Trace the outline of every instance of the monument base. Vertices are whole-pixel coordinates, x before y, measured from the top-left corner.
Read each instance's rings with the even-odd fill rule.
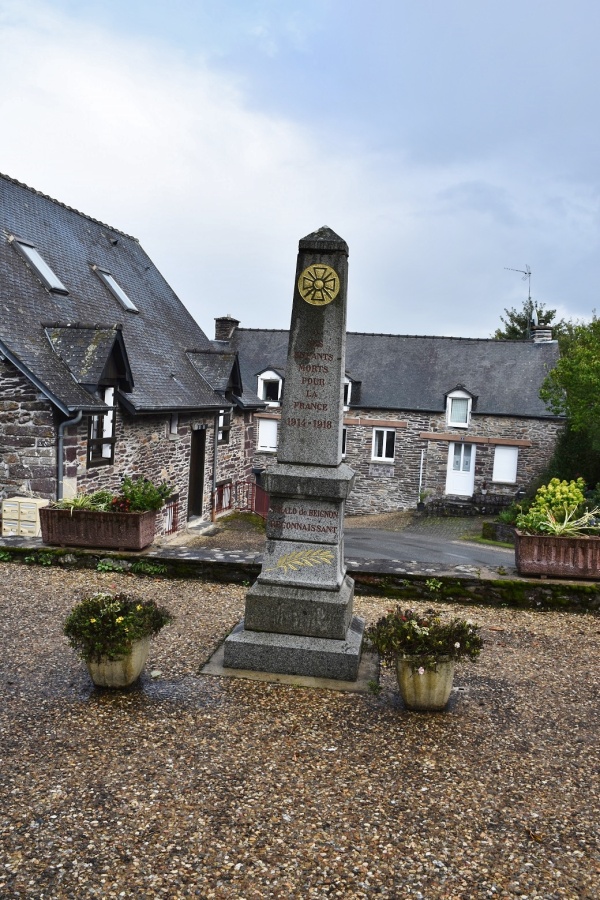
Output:
[[[344,640],[340,640],[245,630],[243,619],[226,639],[224,646],[224,667],[348,681],[357,680],[365,624],[362,618],[354,616]]]
[[[346,575],[339,590],[319,590],[267,584],[263,584],[259,578],[249,590],[246,597],[245,618],[245,626],[249,631],[270,632],[281,634],[294,634],[302,636],[344,640],[351,623],[354,591],[354,581]]]

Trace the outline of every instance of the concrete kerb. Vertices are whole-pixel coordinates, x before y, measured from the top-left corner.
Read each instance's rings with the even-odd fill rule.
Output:
[[[559,609],[567,611],[600,612],[600,582],[585,582],[535,578],[521,578],[512,571],[503,576],[492,570],[476,569],[466,572],[450,571],[441,566],[429,565],[418,570],[416,566],[399,560],[362,560],[346,559],[349,573],[355,581],[357,594],[382,596],[392,601],[408,605],[413,600],[465,603],[538,610]],[[245,585],[253,584],[260,571],[260,554],[231,551],[218,552],[152,546],[140,552],[122,552],[98,549],[60,548],[43,544],[40,538],[27,539],[10,537],[0,539],[0,548],[16,563],[53,564],[77,568],[96,568],[100,560],[108,559],[128,571],[132,564],[141,560],[166,566],[165,577],[195,579]]]

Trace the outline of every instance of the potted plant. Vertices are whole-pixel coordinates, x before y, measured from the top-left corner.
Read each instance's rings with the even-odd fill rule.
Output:
[[[423,489],[419,491],[419,499],[417,505],[417,510],[421,511],[425,511],[425,501],[428,495],[429,495],[429,491]]]
[[[479,655],[483,645],[478,626],[467,620],[457,618],[444,622],[435,612],[421,616],[411,609],[403,610],[399,607],[391,610],[366,632],[369,641],[385,663],[395,664],[400,692],[407,709],[436,711],[445,709],[452,688],[455,662],[464,659],[475,661]]]
[[[143,669],[148,656],[150,639],[172,620],[170,613],[152,601],[143,601],[124,593],[99,593],[83,597],[75,606],[65,621],[63,630],[71,645],[85,661],[94,685],[113,688],[125,687],[136,681]]]
[[[586,483],[580,478],[568,482],[554,477],[548,484],[540,486],[528,511],[516,516],[515,555],[517,569],[520,575],[547,575],[574,578],[600,578],[600,507],[589,509],[584,492]]]
[[[148,479],[140,477],[136,479],[125,477],[117,494],[106,490],[100,490],[90,494],[83,494],[56,502],[44,508],[44,515],[40,516],[43,543],[66,546],[98,547],[125,550],[140,550],[152,543],[155,533],[157,511],[173,493],[173,488],[164,482],[157,485]]]

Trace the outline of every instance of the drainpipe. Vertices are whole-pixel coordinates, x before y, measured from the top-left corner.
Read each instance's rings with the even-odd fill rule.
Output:
[[[418,501],[421,501],[422,485],[423,476],[424,460],[425,450],[421,448],[420,465],[419,478]]]
[[[72,419],[65,420],[60,424],[58,429],[57,450],[57,500],[63,500],[63,481],[64,465],[63,461],[64,449],[64,430],[68,427],[79,424],[83,416],[83,410],[79,410],[76,416]]]
[[[213,452],[212,492],[211,493],[211,521],[216,522],[216,507],[217,491],[216,487],[217,479],[218,428],[219,420],[219,413],[215,414],[214,427]]]

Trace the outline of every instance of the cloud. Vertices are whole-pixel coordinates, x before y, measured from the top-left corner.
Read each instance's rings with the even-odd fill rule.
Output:
[[[544,286],[538,264],[543,260],[553,278],[541,299],[548,307],[564,301],[573,313],[585,314],[592,293],[580,295],[581,313],[560,292],[568,280],[568,266],[584,260],[600,275],[591,251],[598,236],[598,199],[586,185],[560,184],[537,166],[535,178],[521,147],[502,159],[482,159],[470,166],[414,163],[397,147],[378,153],[362,139],[348,140],[342,127],[299,125],[292,117],[262,112],[246,93],[243,79],[209,67],[199,52],[192,60],[164,42],[120,33],[61,14],[44,5],[0,2],[0,75],[4,86],[0,99],[0,159],[3,172],[137,237],[204,329],[211,335],[213,317],[229,312],[249,327],[288,327],[298,238],[326,223],[350,243],[349,327],[354,330],[489,336],[505,305],[519,305],[526,293],[503,268],[529,263],[534,271],[533,285]]]

